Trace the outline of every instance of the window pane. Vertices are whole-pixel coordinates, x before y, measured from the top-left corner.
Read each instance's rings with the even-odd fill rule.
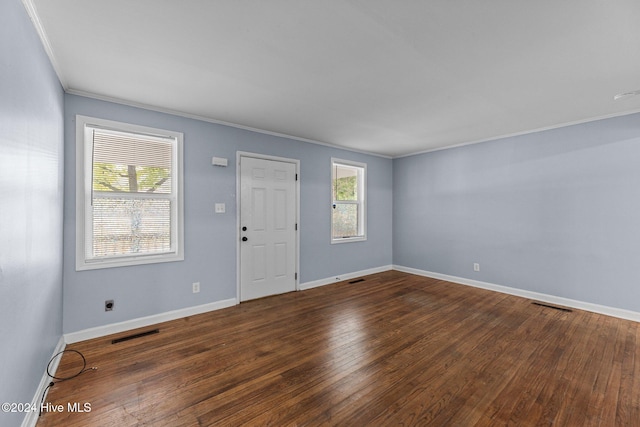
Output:
[[[335,203],[333,210],[333,238],[341,238],[358,236],[358,204],[347,204]]]
[[[149,167],[109,163],[94,162],[93,169],[93,191],[129,192],[140,192],[164,194],[171,194],[171,172],[169,168]]]
[[[156,253],[167,252],[171,250],[171,201],[166,199],[135,199],[113,198],[101,198],[95,197],[93,201],[93,241],[91,257]]]
[[[356,201],[358,197],[358,170],[353,167],[348,167],[336,164],[334,167],[333,182],[334,200],[339,200],[348,201],[346,200]]]

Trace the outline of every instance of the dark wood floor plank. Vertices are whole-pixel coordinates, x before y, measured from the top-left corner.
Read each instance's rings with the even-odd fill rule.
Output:
[[[481,353],[489,341],[494,342],[494,336],[490,332],[498,323],[494,321],[479,322],[477,317],[469,317],[469,325],[463,322],[457,324],[465,332],[453,330],[443,336],[442,343],[434,342],[435,346],[424,354],[430,354],[430,360],[443,360],[448,362],[440,370],[432,371],[428,370],[420,373],[424,368],[424,363],[416,363],[417,372],[409,372],[404,381],[400,382],[388,393],[383,393],[379,398],[369,397],[369,408],[389,408],[376,418],[376,421],[385,422],[391,420],[406,409],[416,405],[415,411],[417,417],[421,417],[421,409],[425,410],[424,399],[424,392],[430,389],[434,390],[448,385],[459,391],[470,383],[469,379],[474,378],[483,371],[485,360],[473,357],[475,353]],[[437,401],[434,407],[427,407],[427,413],[422,417],[426,420],[435,415],[435,408],[440,407],[442,402]],[[450,374],[458,365],[463,365],[464,372],[454,378]],[[454,391],[450,389],[446,396],[452,398],[456,398]],[[403,399],[402,396],[412,396],[410,400]],[[451,341],[451,334],[459,339]],[[452,359],[451,355],[459,355]],[[388,400],[380,402],[380,398]],[[394,396],[401,396],[400,400]]]
[[[631,391],[640,387],[640,358],[636,351],[637,346],[639,329],[631,327],[633,325],[625,325],[625,334],[624,341],[623,358],[621,370],[621,380],[618,400],[616,410],[616,425],[622,425],[623,420],[632,419],[640,419],[640,396]]]
[[[544,332],[532,342],[536,348],[530,352],[528,359],[519,367],[519,371],[514,377],[509,385],[501,395],[497,396],[493,404],[497,409],[491,418],[497,421],[514,424],[522,423],[522,414],[533,415],[534,407],[539,410],[545,407],[554,407],[555,402],[563,399],[566,382],[561,379],[567,368],[567,362],[575,350],[572,341],[577,323],[564,321],[569,315],[565,313],[556,313],[547,312],[547,318],[551,321],[547,324],[554,327],[557,339],[551,341],[543,339],[548,335]],[[541,406],[539,402],[545,402]],[[531,328],[532,324],[527,325]],[[540,309],[544,311],[549,309]]]
[[[449,394],[458,403],[439,408],[436,413],[432,407],[424,415],[436,425],[444,423],[449,424],[455,420],[456,424],[463,425],[470,425],[474,421],[482,418],[477,412],[477,408],[486,408],[488,404],[494,400],[496,395],[509,384],[509,380],[516,375],[522,364],[521,360],[526,360],[532,349],[532,344],[528,342],[512,343],[512,337],[517,335],[519,330],[525,330],[529,327],[522,318],[510,323],[508,327],[505,325],[492,328],[491,340],[486,340],[483,345],[465,357],[462,364],[451,381],[455,384],[456,378],[461,376],[464,380],[456,390],[450,389]],[[469,366],[476,359],[483,363],[475,369],[469,370]],[[504,311],[502,315],[506,318],[509,312]]]
[[[99,368],[55,384],[45,401],[56,404],[91,402],[91,413],[43,413],[37,426],[131,426],[350,425],[440,425],[481,426],[588,425],[619,426],[634,425],[640,417],[640,330],[637,323],[578,310],[567,312],[531,304],[530,300],[394,271],[365,276],[362,283],[342,282],[318,288],[247,302],[230,308],[70,345],[85,355],[88,365]],[[70,376],[77,372],[81,361],[76,353],[65,352],[56,375]],[[159,333],[114,344],[110,340],[156,328]]]

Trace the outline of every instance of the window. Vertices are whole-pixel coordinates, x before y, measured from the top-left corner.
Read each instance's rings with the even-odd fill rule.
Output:
[[[82,270],[183,260],[182,146],[183,136],[179,133],[86,117],[76,116],[77,139],[76,228],[76,270]]]
[[[337,243],[366,240],[366,206],[365,202],[366,186],[366,164],[332,158],[332,243]]]

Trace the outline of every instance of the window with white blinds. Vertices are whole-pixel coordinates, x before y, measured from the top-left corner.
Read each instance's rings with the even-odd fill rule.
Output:
[[[174,261],[183,259],[182,214],[182,134],[173,132],[78,116],[77,121],[78,142],[77,153],[83,164],[78,173],[77,198],[78,207],[82,206],[81,218],[78,218],[77,265],[78,270],[148,263]]]

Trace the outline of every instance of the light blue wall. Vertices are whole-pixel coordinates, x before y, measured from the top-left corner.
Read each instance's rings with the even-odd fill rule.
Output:
[[[62,333],[62,261],[63,143],[63,91],[44,51],[39,38],[20,0],[5,0],[0,3],[0,340],[0,402],[30,402]],[[25,415],[0,412],[0,426],[20,425]]]
[[[640,139],[640,114],[635,114],[398,159],[394,159],[394,264],[613,307],[640,311]],[[481,272],[473,272],[473,263],[480,263]]]
[[[65,166],[64,329],[67,333],[236,297],[236,151],[245,151],[290,158],[299,159],[301,176],[300,225],[300,284],[333,276],[392,264],[392,160],[253,132],[225,126],[68,94],[65,98]],[[185,234],[185,261],[179,262],[75,272],[75,118],[77,114],[184,132]],[[368,240],[364,242],[330,245],[330,162],[332,156],[368,163]],[[225,168],[211,166],[212,156],[229,158],[229,166]],[[214,203],[226,202],[227,213],[214,214]],[[104,301],[108,299],[115,299],[115,311],[104,312]],[[201,282],[201,293],[192,294],[191,282]]]

